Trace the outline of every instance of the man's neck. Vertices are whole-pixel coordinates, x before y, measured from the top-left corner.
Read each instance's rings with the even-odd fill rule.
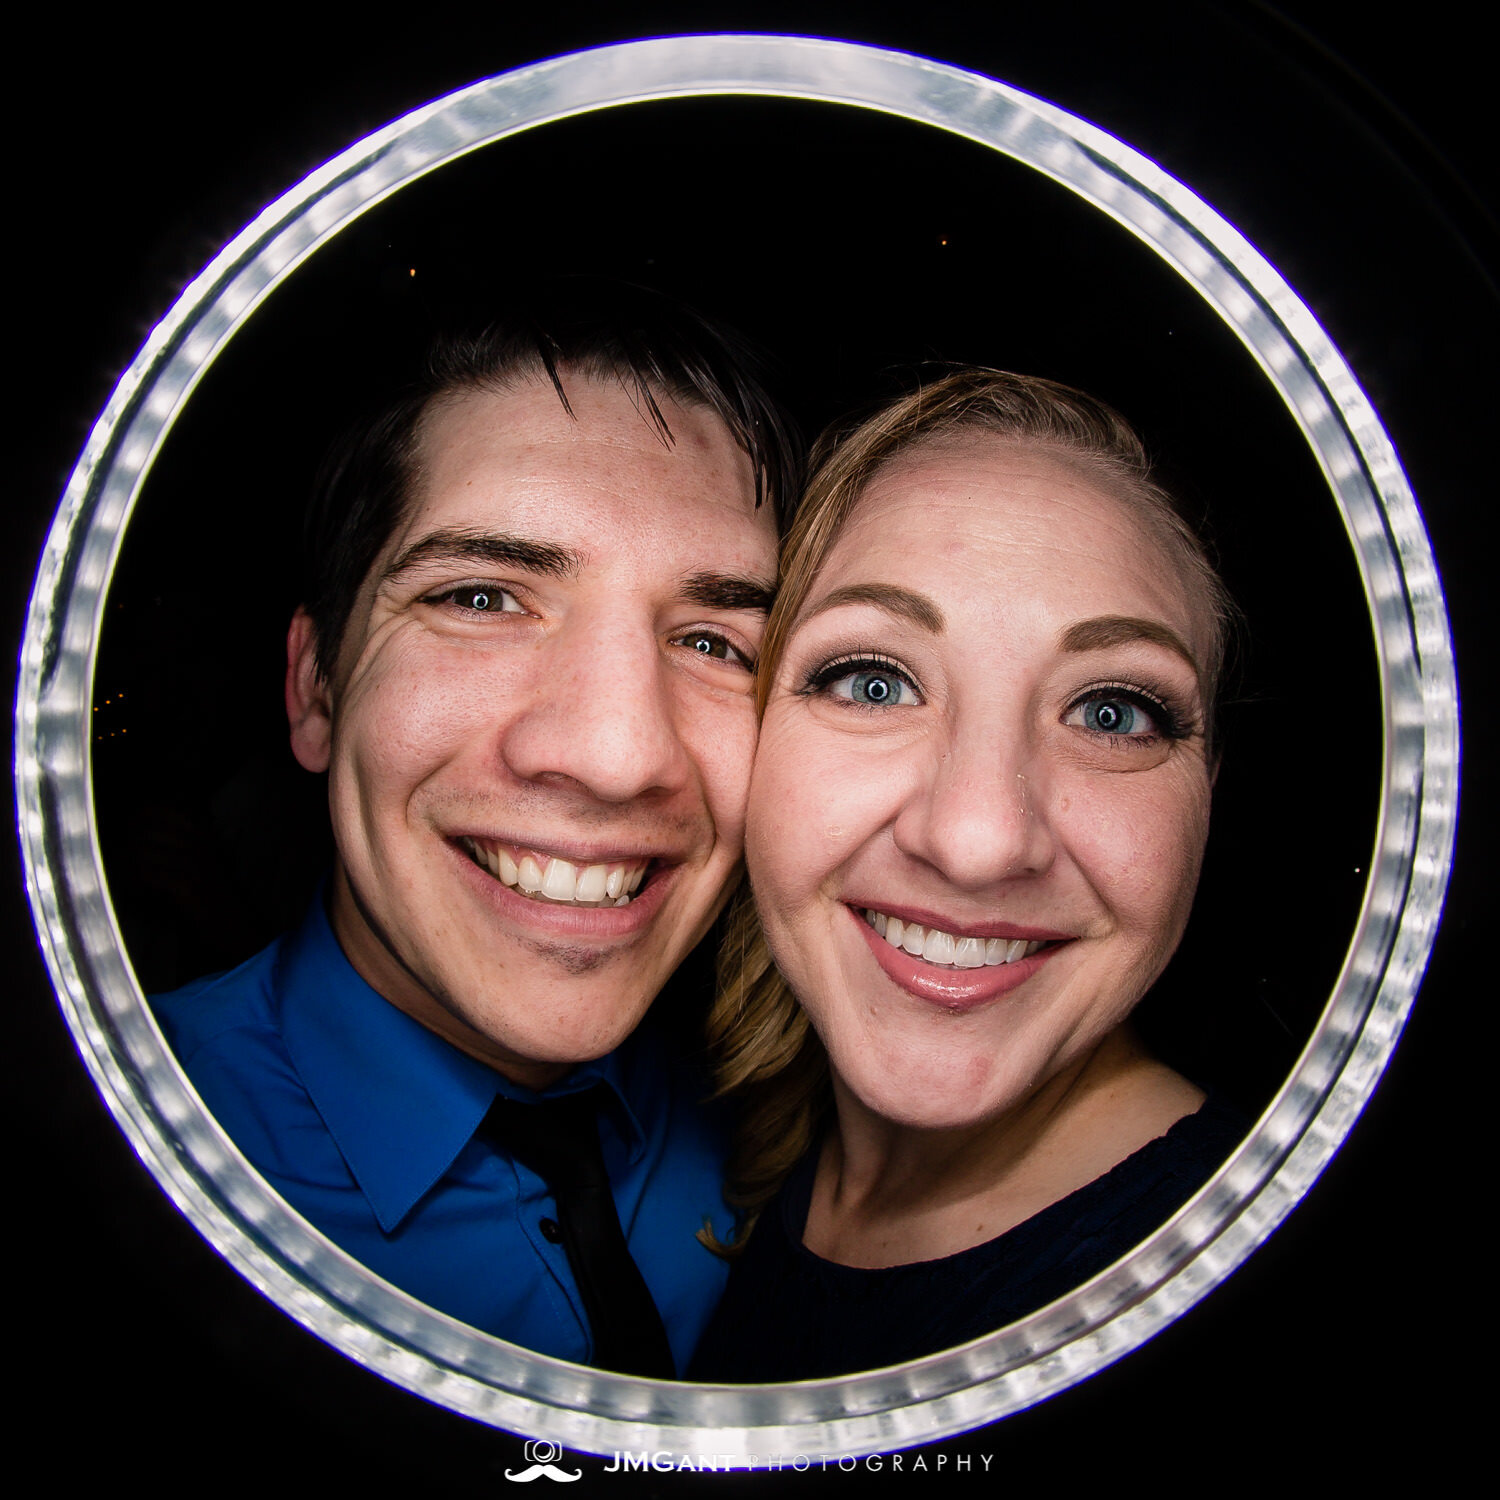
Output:
[[[460,1051],[487,1066],[514,1083],[539,1093],[566,1075],[575,1064],[521,1058],[474,1028],[425,988],[383,940],[358,900],[341,864],[337,865],[329,887],[328,916],[334,933],[349,963],[366,983],[391,1004]]]

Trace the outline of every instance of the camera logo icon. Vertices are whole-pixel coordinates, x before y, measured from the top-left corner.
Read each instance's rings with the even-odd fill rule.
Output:
[[[519,1471],[505,1470],[505,1478],[511,1482],[528,1483],[540,1478],[544,1478],[558,1482],[572,1482],[582,1477],[581,1468],[570,1472],[556,1467],[556,1460],[562,1456],[562,1448],[554,1442],[539,1440],[528,1440],[523,1443],[522,1456],[529,1467]]]

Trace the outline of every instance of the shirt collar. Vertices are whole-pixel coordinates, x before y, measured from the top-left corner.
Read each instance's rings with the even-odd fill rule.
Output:
[[[618,1105],[601,1111],[621,1137],[632,1162],[645,1150],[644,1132],[628,1096],[640,1080],[619,1051],[578,1067],[540,1095],[508,1080],[411,1019],[367,984],[348,962],[328,921],[321,892],[301,927],[283,943],[276,988],[282,997],[282,1033],[294,1067],[384,1232],[391,1233],[462,1152],[498,1094],[525,1102],[575,1092],[602,1082]]]

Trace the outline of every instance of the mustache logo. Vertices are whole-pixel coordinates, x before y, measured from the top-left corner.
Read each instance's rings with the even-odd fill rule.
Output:
[[[505,1470],[505,1478],[511,1482],[528,1483],[540,1478],[545,1478],[559,1482],[573,1482],[582,1477],[581,1468],[570,1473],[555,1466],[554,1461],[562,1455],[560,1446],[551,1442],[529,1440],[523,1444],[523,1457],[530,1467],[519,1471]]]

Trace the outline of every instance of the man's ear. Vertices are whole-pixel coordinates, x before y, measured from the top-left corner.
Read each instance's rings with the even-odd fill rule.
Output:
[[[310,772],[322,772],[328,769],[331,757],[332,701],[330,686],[319,674],[316,661],[317,638],[314,624],[306,609],[299,607],[293,617],[288,631],[285,700],[290,729],[291,748],[298,762]]]

